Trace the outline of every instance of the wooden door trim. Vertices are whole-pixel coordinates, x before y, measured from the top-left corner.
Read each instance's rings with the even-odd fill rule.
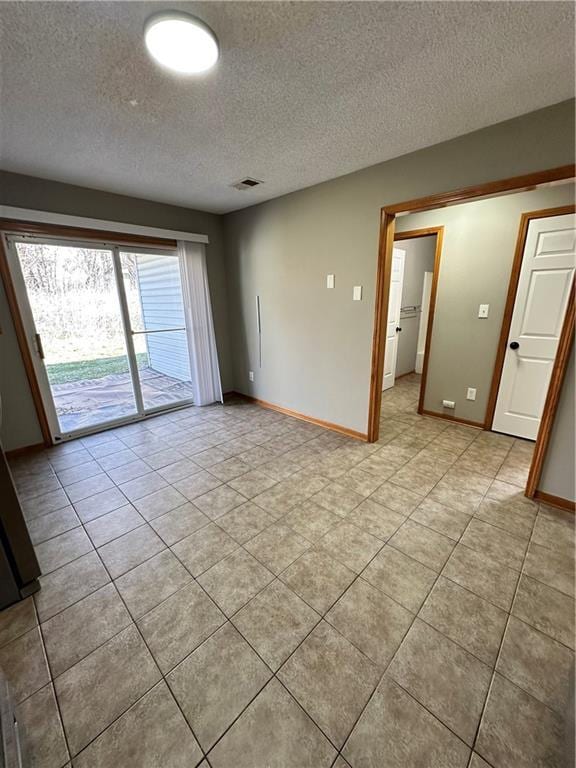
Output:
[[[382,207],[380,214],[380,226],[376,281],[375,310],[374,315],[367,433],[369,442],[378,441],[381,403],[381,391],[384,360],[385,334],[382,321],[387,317],[390,282],[392,250],[395,232],[395,216],[401,213],[423,211],[505,193],[531,189],[542,184],[571,179],[576,175],[576,167],[572,164],[546,170],[420,198]]]
[[[288,408],[236,391],[226,393],[225,399],[235,398],[239,398],[262,407],[291,417],[309,423],[316,425],[328,430],[365,442],[367,441],[367,435],[335,423],[316,418]]]
[[[418,406],[417,410],[419,414],[423,414],[431,341],[436,302],[441,256],[444,232],[444,226],[438,226],[400,232],[396,232],[394,238],[394,242],[404,240],[435,236],[435,252],[428,318],[427,326]]]
[[[455,423],[476,428],[481,430],[485,429],[483,423],[472,420],[465,419],[447,414],[424,409],[421,412],[422,415],[429,416],[434,418],[446,420]]]
[[[560,215],[576,213],[576,205],[569,205],[523,213],[521,216],[507,296],[496,357],[484,424],[484,428],[488,430],[492,428],[499,391],[512,318],[514,310],[529,224],[532,220]]]
[[[556,355],[535,446],[526,488],[525,495],[530,498],[534,498],[540,480],[544,462],[554,423],[558,404],[574,339],[574,327],[576,320],[575,289],[574,279],[573,278],[569,300],[565,315]]]
[[[379,435],[379,425],[381,405],[385,345],[385,323],[388,313],[389,297],[391,277],[392,255],[395,232],[395,214],[389,213],[383,208],[381,213],[379,247],[376,286],[376,301],[373,332],[368,423],[367,430],[368,442],[377,442]]]
[[[522,190],[527,190],[542,184],[573,178],[576,170],[574,164],[570,164],[555,168],[467,187],[456,190],[436,194],[399,203],[387,206],[383,209],[392,215],[439,208],[483,197],[490,197]]]
[[[576,502],[568,499],[536,490],[532,498],[536,500],[551,506],[574,513],[576,513]]]
[[[12,279],[8,265],[7,255],[5,249],[4,238],[0,236],[0,273],[4,287],[11,316],[26,375],[29,385],[43,439],[44,445],[48,446],[52,444],[51,433],[43,402],[42,397],[28,343],[25,329],[21,315]]]

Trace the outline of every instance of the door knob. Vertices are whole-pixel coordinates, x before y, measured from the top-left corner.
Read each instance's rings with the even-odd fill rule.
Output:
[[[509,345],[510,348],[514,350],[517,350],[519,347],[520,346],[518,342],[516,341],[512,341]]]
[[[402,328],[400,327],[396,327],[396,332],[401,332],[402,330]]]

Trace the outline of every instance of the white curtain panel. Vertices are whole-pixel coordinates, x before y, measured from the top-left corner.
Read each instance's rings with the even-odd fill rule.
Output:
[[[186,286],[189,300],[190,322],[190,340],[192,376],[195,388],[195,404],[200,406],[223,401],[221,382],[210,297],[206,261],[205,246],[200,243],[185,241],[178,241],[178,250],[185,266]]]

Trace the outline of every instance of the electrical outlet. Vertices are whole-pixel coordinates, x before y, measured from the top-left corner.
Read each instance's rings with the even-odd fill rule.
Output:
[[[249,371],[249,381],[253,382],[254,380],[254,373],[253,371]]]
[[[488,318],[489,312],[489,304],[480,304],[479,306],[478,317],[483,319]]]
[[[330,289],[334,289],[335,285],[335,275],[333,274],[328,274],[327,277],[327,288]]]
[[[444,408],[453,409],[455,408],[455,401],[445,400],[444,401],[443,399],[442,404]]]
[[[476,395],[477,391],[476,388],[468,388],[467,391],[466,399],[472,401],[476,400]]]

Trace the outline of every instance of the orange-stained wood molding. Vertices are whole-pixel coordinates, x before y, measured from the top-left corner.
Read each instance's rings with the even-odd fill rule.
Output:
[[[576,502],[537,490],[534,494],[533,498],[545,504],[575,513],[576,511]]]
[[[479,429],[484,429],[483,423],[473,421],[442,413],[440,413],[428,410],[422,410],[421,414],[428,416],[436,418],[442,419],[461,424]]]
[[[321,427],[338,433],[353,438],[366,442],[368,438],[366,433],[359,432],[337,424],[323,420],[262,400],[239,392],[234,391],[226,393],[226,397],[235,396],[263,407],[283,414]]]

